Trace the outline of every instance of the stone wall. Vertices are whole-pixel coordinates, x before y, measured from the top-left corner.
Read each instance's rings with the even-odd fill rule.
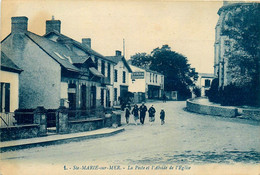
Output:
[[[20,125],[16,126],[4,127],[0,128],[0,139],[1,141],[5,141],[21,139],[31,138],[39,136],[40,130],[40,125],[36,124],[32,124],[28,125]]]
[[[260,110],[258,109],[242,109],[242,116],[239,118],[249,119],[253,120],[260,121]]]
[[[236,117],[238,115],[238,111],[237,108],[231,107],[227,107],[219,106],[209,105],[199,104],[195,102],[190,99],[186,101],[186,104],[187,110],[193,112],[203,114],[218,116],[228,117],[233,118],[231,117]]]
[[[104,127],[104,121],[106,121],[102,118],[98,118],[94,119],[89,119],[83,120],[69,121],[68,123],[69,131],[70,133],[81,132],[94,130],[99,129]]]

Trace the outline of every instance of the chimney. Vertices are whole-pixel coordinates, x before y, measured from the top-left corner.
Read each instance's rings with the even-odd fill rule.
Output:
[[[117,50],[116,51],[116,56],[121,56],[121,51]]]
[[[24,16],[19,16],[21,17],[12,17],[11,19],[12,23],[11,30],[12,33],[22,32],[26,32],[28,29],[28,18]]]
[[[82,38],[82,44],[83,44],[91,48],[91,38]]]
[[[50,32],[55,31],[59,33],[60,33],[61,21],[60,20],[56,20],[55,21],[54,16],[52,16],[52,20],[47,20],[46,23],[46,34]]]

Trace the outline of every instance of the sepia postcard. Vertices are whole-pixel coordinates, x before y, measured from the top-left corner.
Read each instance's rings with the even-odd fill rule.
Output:
[[[1,0],[1,47],[0,76],[0,175],[94,174],[129,175],[135,174],[170,175],[260,175],[260,84],[259,77],[260,5],[258,1],[193,0],[58,0]]]

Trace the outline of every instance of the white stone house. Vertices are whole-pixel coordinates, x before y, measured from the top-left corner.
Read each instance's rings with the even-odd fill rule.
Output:
[[[121,51],[116,50],[116,55],[114,56],[106,56],[107,59],[116,63],[116,64],[114,68],[113,78],[114,76],[113,85],[114,89],[113,93],[113,97],[114,105],[118,105],[120,102],[120,98],[124,98],[123,97],[129,90],[129,86],[130,80],[129,76],[132,71],[124,56],[121,53]]]
[[[145,98],[148,99],[158,99],[162,97],[164,89],[164,75],[161,74],[155,71],[153,71],[148,69],[144,69],[131,65],[130,66],[132,70],[131,76],[131,80],[129,84],[129,91],[132,92],[140,92],[145,93]]]

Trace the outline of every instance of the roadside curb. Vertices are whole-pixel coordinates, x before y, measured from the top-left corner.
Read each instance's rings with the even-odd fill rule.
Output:
[[[29,143],[14,144],[12,145],[7,146],[1,145],[1,141],[0,144],[0,153],[3,152],[12,151],[16,150],[29,148],[43,146],[54,145],[66,143],[73,142],[82,141],[82,140],[98,138],[111,136],[124,131],[126,129],[122,128],[118,128],[114,130],[109,132],[104,133],[88,134],[84,135],[84,134],[77,136],[68,137],[62,138],[62,136],[64,136],[67,134],[61,135],[59,136],[61,136],[60,138],[56,139],[51,139],[47,140],[37,141]]]

